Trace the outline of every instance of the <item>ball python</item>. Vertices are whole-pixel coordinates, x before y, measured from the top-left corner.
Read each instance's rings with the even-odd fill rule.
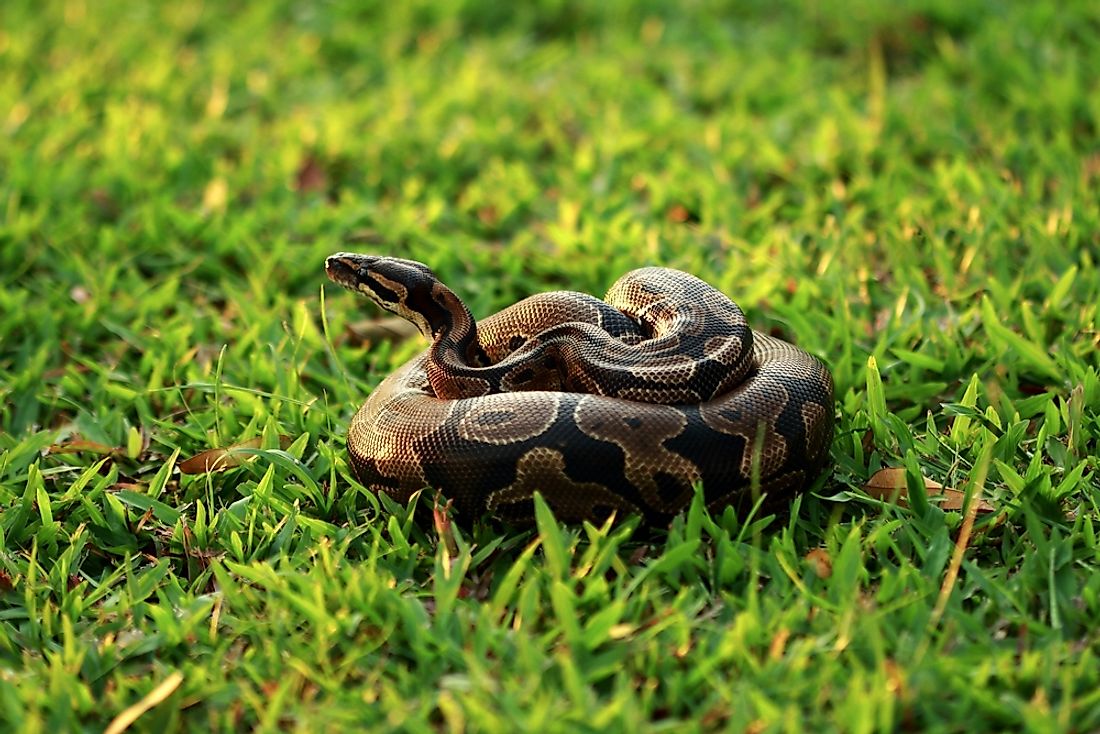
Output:
[[[602,300],[586,294],[562,291],[534,295],[478,322],[461,299],[423,263],[391,257],[338,252],[325,260],[328,278],[415,324],[431,346],[383,380],[351,420],[346,443],[354,475],[368,488],[406,502],[415,491],[431,487],[452,501],[462,519],[486,515],[516,521],[533,516],[533,492],[539,491],[560,519],[601,521],[610,515],[640,514],[651,523],[665,523],[687,507],[699,482],[711,509],[751,502],[754,485],[772,502],[787,500],[822,473],[828,457],[834,425],[833,379],[821,361],[791,344],[750,329],[740,308],[722,293],[690,273],[648,266],[622,275]]]

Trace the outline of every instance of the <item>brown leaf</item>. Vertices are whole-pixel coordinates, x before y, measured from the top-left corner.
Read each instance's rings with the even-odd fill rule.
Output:
[[[699,720],[704,731],[712,731],[725,730],[727,723],[732,715],[730,706],[724,703],[720,703],[715,705],[705,712]]]
[[[769,660],[778,660],[783,657],[787,642],[791,634],[790,630],[782,626],[772,639],[769,648]]]
[[[47,379],[54,379],[62,377],[67,374],[67,372],[71,370],[79,374],[85,374],[91,370],[85,365],[80,365],[68,364],[64,366],[48,370],[42,374]]]
[[[884,662],[884,671],[886,674],[886,690],[900,699],[904,699],[908,696],[904,677],[901,666],[892,659],[886,659]]]
[[[450,515],[453,503],[450,499],[441,505],[442,497],[437,494],[433,502],[432,514],[434,527],[440,540],[445,546],[452,559],[458,557],[458,547],[453,533],[452,522]]]
[[[179,463],[178,468],[182,474],[198,474],[225,470],[237,467],[254,456],[250,453],[239,452],[240,449],[252,449],[259,448],[262,443],[262,437],[257,437],[222,448],[215,448],[204,451]],[[292,437],[285,435],[279,435],[279,442],[280,448],[285,449],[292,443]]]
[[[125,454],[125,449],[118,447],[114,447],[99,443],[80,439],[77,439],[58,444],[51,445],[47,450],[49,454],[60,454],[84,452],[102,455],[113,455],[120,456]]]
[[[805,556],[805,560],[809,563],[818,577],[822,579],[830,578],[832,571],[832,562],[831,558],[826,550],[822,548],[813,548]]]
[[[687,207],[681,204],[675,204],[666,211],[666,217],[668,221],[675,223],[685,223],[691,221],[699,221]]]
[[[477,211],[477,216],[480,222],[487,226],[494,226],[498,224],[500,220],[500,216],[496,207],[490,204],[480,207]]]
[[[312,154],[308,154],[301,163],[295,175],[295,190],[300,193],[319,192],[325,191],[327,186],[327,176],[319,160]]]
[[[152,519],[153,515],[153,508],[148,508],[139,520],[135,529],[135,533],[139,534],[148,522]]]
[[[348,330],[356,340],[363,342],[376,343],[384,342],[397,343],[403,342],[419,333],[417,327],[409,321],[399,316],[392,316],[359,321],[348,325]]]
[[[98,210],[98,214],[104,219],[109,220],[116,220],[120,212],[120,207],[118,202],[107,189],[93,189],[89,194],[88,199],[93,206]]]
[[[863,487],[868,495],[884,501],[894,501],[900,506],[908,506],[907,497],[906,470],[901,467],[887,467],[876,472]],[[923,478],[926,493],[929,497],[941,496],[945,499],[937,505],[943,510],[961,511],[964,507],[965,493],[957,489],[946,487],[930,479]],[[984,500],[978,500],[976,511],[982,513],[990,513],[995,511],[994,507]]]
[[[864,454],[868,455],[873,452],[875,448],[873,430],[867,429],[861,438],[861,444]]]
[[[349,233],[343,240],[347,243],[361,244],[362,243],[376,245],[384,244],[388,241],[383,234],[375,230],[367,228],[356,230]]]

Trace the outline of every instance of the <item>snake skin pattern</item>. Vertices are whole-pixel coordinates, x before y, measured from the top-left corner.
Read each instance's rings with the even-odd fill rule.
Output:
[[[532,493],[539,490],[560,519],[601,521],[610,514],[639,514],[660,525],[687,507],[699,482],[710,509],[751,504],[753,476],[770,504],[789,499],[819,475],[827,462],[834,424],[833,379],[821,361],[790,344],[749,329],[742,311],[719,291],[685,272],[648,267],[622,275],[602,301],[584,293],[554,292],[533,296],[477,323],[461,300],[422,264],[396,258],[339,253],[325,261],[329,278],[415,323],[433,344],[384,380],[352,419],[346,441],[354,473],[366,487],[404,501],[423,487],[436,488],[453,501],[461,519],[487,515],[514,521],[533,517]]]

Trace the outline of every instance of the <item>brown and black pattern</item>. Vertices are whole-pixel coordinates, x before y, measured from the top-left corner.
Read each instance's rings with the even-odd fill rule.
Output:
[[[602,301],[580,293],[554,292],[528,298],[478,323],[458,298],[420,263],[345,253],[327,259],[328,277],[412,321],[433,341],[428,350],[393,373],[374,391],[349,425],[348,446],[354,472],[366,486],[404,500],[421,488],[439,489],[466,518],[487,514],[520,521],[533,515],[532,494],[539,490],[561,518],[601,520],[610,514],[642,513],[650,522],[665,523],[689,504],[695,484],[701,483],[711,508],[750,503],[753,476],[771,500],[790,498],[817,477],[827,462],[834,421],[832,378],[822,362],[792,345],[750,330],[740,310],[727,297],[692,275],[669,269],[645,268],[623,275]]]

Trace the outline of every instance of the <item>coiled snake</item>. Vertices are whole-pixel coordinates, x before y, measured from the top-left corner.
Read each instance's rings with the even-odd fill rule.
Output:
[[[532,494],[539,490],[561,520],[600,520],[611,514],[641,513],[649,522],[664,523],[689,505],[695,484],[701,482],[708,507],[750,503],[754,484],[771,502],[788,499],[819,475],[828,457],[834,423],[833,378],[821,362],[790,344],[749,329],[742,311],[722,293],[687,272],[651,267],[628,272],[612,286],[604,301],[572,291],[535,295],[477,323],[464,303],[423,264],[395,258],[339,252],[326,260],[327,277],[412,322],[432,342],[428,349],[384,379],[350,422],[347,445],[354,474],[366,486],[404,501],[425,486],[441,490],[465,519],[484,514],[522,520],[533,515]]]

